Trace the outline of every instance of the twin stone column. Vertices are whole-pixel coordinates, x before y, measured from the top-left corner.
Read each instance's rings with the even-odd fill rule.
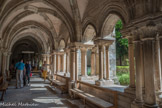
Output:
[[[150,33],[144,32],[143,34],[144,36],[140,38],[138,35],[135,39],[134,37],[135,54],[136,70],[136,81],[135,85],[136,93],[136,97],[134,101],[131,106],[133,108],[142,108],[140,107],[149,108],[158,108],[157,101],[156,92],[157,94],[160,90],[161,92],[161,65],[160,50],[160,46],[158,33],[157,35],[156,32],[152,33],[156,36],[150,36]]]
[[[10,75],[9,70],[9,64],[11,53],[3,50],[1,48],[0,53],[0,68],[1,66],[0,71],[3,77],[3,82],[6,82],[7,77]]]
[[[108,49],[109,51],[109,46],[115,41],[113,40],[99,39],[97,39],[94,41],[97,46],[98,50],[98,54],[99,58],[98,56],[99,63],[98,68],[99,68],[98,72],[99,70],[99,80],[98,80],[94,83],[99,86],[105,86],[114,84],[115,83],[111,80],[110,79],[110,74],[109,69],[110,71],[109,66],[109,53]],[[106,77],[104,80],[104,46],[106,49]]]

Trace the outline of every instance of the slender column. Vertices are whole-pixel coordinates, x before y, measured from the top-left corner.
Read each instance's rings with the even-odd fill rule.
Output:
[[[54,74],[53,79],[56,79],[57,69],[57,63],[56,58],[57,60],[56,55],[55,53],[54,55]]]
[[[129,87],[133,87],[134,89],[135,85],[135,75],[134,62],[134,47],[132,38],[129,38],[128,43],[129,41],[129,50],[128,48],[129,52],[129,63],[130,77],[130,83]]]
[[[75,81],[75,49],[73,48],[71,48],[70,55],[70,79],[71,81]]]
[[[58,72],[59,65],[58,62],[59,64],[58,59],[58,54],[56,54],[56,75]]]
[[[65,72],[68,73],[68,53],[66,51],[66,65]]]
[[[161,69],[162,69],[162,38],[160,38],[160,58],[161,58]],[[161,91],[162,91],[162,82],[161,82]],[[161,74],[161,78],[162,78],[162,74]],[[162,79],[161,80],[162,80]]]
[[[66,73],[68,73],[68,53],[66,53]]]
[[[81,52],[79,48],[78,50],[78,74],[80,77],[81,73]]]
[[[66,51],[66,63],[65,66],[66,66],[65,70],[66,68],[64,76],[65,76],[69,77],[70,73],[69,75],[70,70],[69,72],[70,67],[69,69],[70,65],[69,63],[71,62],[69,62],[70,58],[70,50],[68,48]]]
[[[56,54],[54,54],[54,74],[56,74]]]
[[[7,60],[6,67],[7,65],[6,69],[8,73],[8,76],[10,76],[10,73],[9,68],[10,62],[11,52],[9,52],[7,56]]]
[[[65,52],[63,57],[64,61],[63,59],[63,66],[64,64],[63,68],[63,72],[66,73],[66,52]]]
[[[55,68],[55,62],[56,58],[55,60],[55,54],[53,54],[52,58],[53,56],[52,60],[53,58],[53,73],[52,71],[53,75],[53,80],[54,78],[56,66]]]
[[[47,64],[50,64],[50,56],[51,55],[47,54],[46,59]],[[50,67],[51,66],[47,66],[47,70],[49,71]]]
[[[85,48],[81,48],[81,75],[83,76],[87,76],[87,49]]]
[[[103,79],[107,80],[106,79],[106,62],[105,58],[106,60],[105,55],[105,46],[103,44],[103,54],[102,58],[103,56],[102,60],[103,59],[102,63],[103,61],[103,66],[102,64],[103,68]]]
[[[0,48],[0,76],[2,73],[2,50]]]
[[[61,58],[59,54],[58,55],[58,72],[62,71],[61,70],[61,62],[60,58]]]
[[[64,53],[62,56],[62,72],[65,72],[64,65],[65,60],[64,59]]]
[[[9,70],[9,64],[11,53],[8,53],[7,58],[7,65],[6,63],[7,67],[8,68],[6,68],[8,72]]]
[[[96,71],[95,66],[96,68],[95,64],[96,60],[95,62],[95,52],[93,50],[91,53],[91,75],[94,76],[95,74],[95,69]]]
[[[53,72],[55,75],[55,55],[54,53],[52,57],[54,58],[52,58],[53,60]]]
[[[161,63],[160,50],[160,44],[159,37],[157,34],[155,41],[155,56],[154,54],[155,60],[155,79],[156,91],[162,91],[161,80]]]
[[[106,48],[106,80],[110,80],[110,70],[109,65],[110,67],[109,62],[109,46],[104,47]]]
[[[141,54],[140,52],[141,56],[140,54],[141,58],[141,63],[142,77],[142,87],[144,90],[145,84],[144,80],[145,81],[144,71],[145,73],[144,68],[144,59],[143,46],[143,42],[141,40],[140,44],[141,44],[140,50]]]
[[[69,55],[70,61],[69,59],[70,71],[70,76],[69,85],[68,90],[69,88],[69,94],[72,95],[70,91],[71,88],[72,90],[75,86],[75,47],[72,46],[70,49],[70,54]]]
[[[58,62],[59,62],[58,65],[59,63],[59,68],[58,69],[60,73],[62,71],[61,67],[62,69],[61,60],[61,55],[59,53],[58,59],[59,57]]]
[[[103,46],[102,45],[98,45],[99,55],[99,80],[101,80],[102,82],[103,78]]]
[[[157,108],[156,100],[155,91],[155,87],[154,83],[155,79],[154,74],[155,76],[155,72],[154,68],[155,70],[154,61],[154,41],[149,39],[147,41],[145,38],[144,43],[144,66],[145,70],[144,68],[145,72],[145,99],[144,97],[145,106],[144,104],[145,108]]]
[[[96,69],[95,67],[96,71],[96,75],[99,75],[100,72],[99,67],[100,63],[99,65],[99,50],[97,48],[95,56],[96,58]]]
[[[77,57],[78,53],[78,49],[76,47],[75,52],[75,80],[77,83],[78,77],[78,57],[77,59],[78,55]]]
[[[51,70],[51,74],[50,77],[52,80],[53,82],[54,74],[54,55],[51,54],[50,57],[50,61],[51,65],[50,66]]]
[[[2,70],[3,82],[6,82],[6,68],[7,56],[7,52],[3,52],[2,55],[3,56],[2,61]]]
[[[141,55],[143,55],[142,46],[141,42],[140,41],[136,41],[135,44],[135,53],[136,67],[136,97],[135,102],[138,106],[142,106],[143,98],[142,86],[143,84],[142,85],[143,79],[143,69],[142,65],[143,67],[142,63],[143,59]]]
[[[69,49],[68,53],[68,57],[67,60],[68,58],[67,67],[68,65],[67,69],[67,73],[70,73],[70,54],[71,54]]]
[[[59,54],[59,72],[62,72],[62,55]]]

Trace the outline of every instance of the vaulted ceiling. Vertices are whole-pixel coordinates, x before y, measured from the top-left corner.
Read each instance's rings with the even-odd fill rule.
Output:
[[[117,20],[121,19],[125,27],[130,24],[131,21],[135,21],[136,19],[141,18],[150,13],[161,12],[162,10],[161,6],[162,2],[161,0],[150,1],[142,0],[138,0],[134,1],[130,0],[0,0],[0,42],[1,42],[0,46],[7,49],[11,49],[16,41],[18,41],[27,36],[31,36],[41,44],[43,45],[42,50],[47,53],[47,49],[53,50],[58,48],[60,44],[59,41],[64,40],[66,44],[69,40],[72,42],[77,41],[82,42],[85,38],[83,37],[87,36],[86,40],[87,39],[91,39],[90,35],[102,36],[107,35],[112,32],[114,26]],[[148,5],[154,3],[155,5]],[[150,6],[155,6],[151,8]]]

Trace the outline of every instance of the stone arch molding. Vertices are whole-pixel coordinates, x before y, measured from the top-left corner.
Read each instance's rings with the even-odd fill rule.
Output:
[[[38,33],[39,32],[44,32],[46,35],[47,36],[49,37],[49,41],[53,44],[51,45],[54,46],[53,43],[55,43],[51,40],[54,40],[51,33],[48,29],[49,28],[47,28],[44,26],[36,22],[30,21],[26,21],[28,22],[24,22],[20,24],[13,28],[12,32],[11,30],[10,32],[8,36],[8,38],[7,36],[4,40],[5,44],[6,42],[5,46],[7,46],[7,44],[9,41],[12,36],[13,38],[13,34],[14,35],[18,32],[22,32],[24,28],[32,28],[33,27],[39,29]]]
[[[96,35],[98,33],[97,29],[98,30],[96,27],[96,23],[93,17],[86,17],[83,21],[82,25],[83,33],[81,34],[84,34],[84,32],[88,25],[92,25],[94,28],[96,32]]]
[[[130,19],[130,16],[128,11],[122,4],[118,3],[112,4],[114,3],[108,3],[110,4],[105,4],[104,8],[103,8],[98,16],[99,16],[98,20],[96,25],[98,30],[96,31],[99,31],[99,36],[102,37],[103,33],[103,26],[105,26],[105,20],[109,17],[111,16],[109,15],[114,15],[118,17],[120,20],[121,18],[121,20],[123,24],[123,26],[125,26],[129,23]]]
[[[31,37],[37,40],[37,42],[41,45],[42,49],[42,51],[45,51],[43,53],[47,52],[48,47],[46,42],[44,41],[42,37],[38,36],[34,35],[36,34],[30,33],[21,33],[23,34],[16,35],[8,46],[7,50],[10,51],[12,50],[12,48],[16,42],[26,37]]]
[[[83,42],[85,42],[93,40],[94,37],[96,37],[96,33],[97,35],[95,27],[91,24],[88,24],[85,29],[83,34],[82,41]]]
[[[120,17],[115,14],[109,14],[105,20],[102,27],[101,32],[101,37],[104,37],[112,34],[113,31],[118,20],[119,22],[120,18]]]
[[[33,6],[27,6],[27,7],[23,8],[24,9],[24,11],[22,11],[23,13],[22,14],[25,14],[21,16],[22,18],[25,17],[25,15],[28,15],[23,12],[28,12],[30,14],[41,12],[41,14],[40,15],[42,15],[44,17],[44,19],[46,19],[48,23],[50,23],[51,24],[51,21],[46,14],[44,14],[46,12],[46,13],[52,14],[54,16],[58,18],[61,19],[64,24],[64,23],[67,28],[68,28],[68,30],[71,35],[70,36],[75,36],[73,35],[73,26],[72,26],[72,21],[71,21],[71,18],[65,16],[68,16],[67,13],[63,9],[60,9],[57,6],[55,7],[52,4],[50,4],[51,3],[46,0],[46,1],[41,1],[42,2],[46,4],[50,4],[50,6],[53,6],[52,8],[50,7],[50,9],[38,8]],[[12,12],[14,12],[16,10],[21,8],[22,9],[23,6],[28,4],[32,2],[37,2],[37,1],[30,1],[30,2],[28,1],[28,2],[22,2],[22,4],[21,5],[19,5],[12,10],[9,11],[9,12],[6,13],[6,15],[2,19],[1,21],[2,21],[2,25],[3,25],[3,23],[5,22],[5,18],[7,18],[10,14],[12,14]],[[0,31],[0,34],[4,34],[0,36],[4,36],[4,37],[7,37],[5,36],[6,34],[3,33],[3,31]],[[11,23],[12,25],[6,28],[10,28],[13,27],[13,26],[15,23]],[[52,30],[52,29],[55,30],[53,29],[54,28],[53,25],[50,25],[50,28]],[[15,19],[12,20],[15,20],[16,23],[16,20],[19,20],[19,19],[16,19],[16,18],[20,18],[20,17],[16,17]],[[55,32],[52,35],[54,35]],[[40,1],[39,1],[40,2]],[[72,39],[73,39],[73,38]]]
[[[61,39],[59,43],[59,49],[62,49],[66,47],[66,44],[64,39]]]

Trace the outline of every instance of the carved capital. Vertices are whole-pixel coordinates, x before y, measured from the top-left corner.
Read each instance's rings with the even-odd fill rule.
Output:
[[[155,39],[155,38],[158,32],[160,35],[162,31],[161,29],[162,27],[162,23],[158,24],[154,24],[156,23],[152,21],[150,21],[143,26],[133,27],[128,30],[130,31],[126,33],[128,33],[127,39],[128,38],[134,37],[133,38],[134,43],[135,41],[139,41],[144,40],[142,41],[146,40],[150,40],[151,38],[151,40]]]
[[[83,47],[79,50],[81,50],[81,53],[87,53],[87,51],[88,49],[84,47]]]
[[[6,51],[4,51],[3,54],[4,56],[8,56],[8,52]]]
[[[95,45],[91,50],[92,53],[95,53],[97,50],[97,46]]]
[[[158,24],[157,27],[157,31],[160,37],[162,37],[162,22]]]
[[[157,27],[145,27],[141,29],[142,35],[142,37],[140,38],[145,39],[154,39],[157,34]]]

